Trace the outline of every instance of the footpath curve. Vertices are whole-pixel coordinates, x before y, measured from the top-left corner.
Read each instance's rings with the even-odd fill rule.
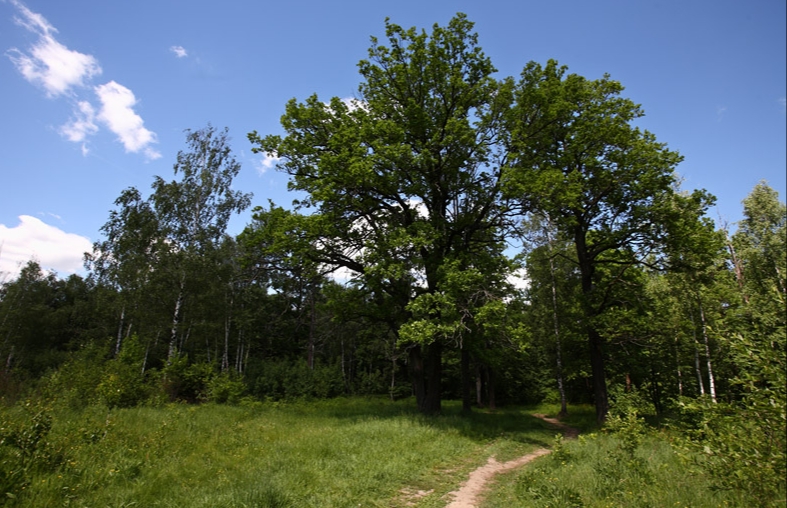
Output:
[[[508,471],[522,466],[541,456],[549,454],[551,450],[543,447],[528,454],[507,462],[500,463],[494,457],[490,457],[485,465],[478,468],[470,473],[468,480],[462,484],[458,490],[449,493],[448,496],[454,498],[445,508],[476,508],[482,494],[493,477],[497,474]],[[550,418],[542,414],[534,414],[532,415],[549,423],[561,430],[566,438],[572,439],[577,437],[579,433],[578,429],[566,425],[554,418]]]

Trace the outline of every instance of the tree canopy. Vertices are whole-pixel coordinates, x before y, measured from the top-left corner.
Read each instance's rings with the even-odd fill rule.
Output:
[[[0,283],[0,399],[7,401],[35,391],[74,406],[99,403],[112,407],[170,400],[231,402],[361,394],[413,397],[421,413],[438,414],[445,398],[461,399],[463,411],[509,403],[560,402],[563,414],[571,403],[595,403],[597,421],[645,412],[672,419],[722,487],[747,490],[764,504],[784,492],[787,211],[776,190],[760,182],[743,203],[743,219],[732,234],[706,215],[715,198],[703,190],[682,191],[677,171],[683,157],[639,125],[644,109],[623,95],[624,86],[607,75],[589,80],[554,61],[526,63],[519,77],[499,77],[465,14],[457,14],[446,26],[434,25],[430,31],[401,27],[386,19],[384,40],[372,39],[367,58],[358,63],[360,80],[355,98],[294,98],[285,105],[279,134],[248,133],[253,151],[273,156],[299,197],[290,208],[271,202],[253,209],[251,220],[237,237],[228,234],[229,218],[251,206],[251,194],[232,187],[241,169],[230,148],[228,129],[186,130],[186,146],[173,163],[174,178],[154,177],[149,196],[132,187],[121,191],[85,264],[89,275],[61,280],[31,261],[15,280]],[[514,284],[513,274],[525,272],[524,286]]]

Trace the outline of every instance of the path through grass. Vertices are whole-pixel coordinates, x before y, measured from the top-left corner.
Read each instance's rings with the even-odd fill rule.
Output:
[[[554,452],[512,472],[497,476],[480,505],[485,508],[581,506],[594,507],[623,506],[748,506],[737,494],[712,491],[708,482],[678,459],[668,442],[668,435],[649,432],[633,447],[619,437],[595,432],[593,408],[574,407],[563,422],[583,432],[579,440],[556,442],[557,429],[530,414],[537,412],[554,415],[556,407],[510,408],[461,417],[459,403],[446,402],[443,417],[427,418],[417,414],[412,401],[391,402],[383,398],[361,398],[282,404],[252,404],[240,407],[214,405],[147,407],[111,411],[95,406],[82,411],[17,407],[0,410],[0,496],[0,505],[32,507],[169,507],[176,508],[327,507],[444,508],[451,500],[447,494],[457,489],[474,470],[492,458],[504,463],[540,448],[553,447]],[[37,434],[51,416],[51,431],[36,442]]]
[[[67,503],[77,506],[241,507],[245,506],[342,507],[370,506],[395,507],[417,500],[419,507],[445,506],[444,495],[464,480],[469,472],[492,455],[505,461],[549,444],[554,431],[520,408],[460,417],[458,404],[447,403],[444,417],[426,418],[417,414],[411,401],[393,403],[384,399],[339,399],[327,401],[244,407],[174,405],[161,408],[139,408],[109,411],[95,406],[81,413],[52,410],[53,423],[46,447],[52,452],[43,467],[30,468],[28,484],[13,504],[21,506],[61,506]],[[12,426],[25,420],[25,411],[4,411],[4,419]]]

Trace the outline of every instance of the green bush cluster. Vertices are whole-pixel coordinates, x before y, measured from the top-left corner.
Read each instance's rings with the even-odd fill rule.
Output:
[[[29,484],[33,475],[53,470],[59,465],[62,455],[47,439],[52,426],[52,418],[47,411],[39,408],[30,409],[28,405],[23,412],[15,419],[9,418],[9,413],[4,412],[0,421],[0,504],[17,498]]]
[[[720,403],[715,404],[708,400],[686,400],[682,403],[680,412],[672,424],[682,432],[681,439],[675,442],[685,459],[699,470],[709,473],[713,479],[715,486],[720,489],[747,493],[753,504],[761,506],[784,505],[787,501],[787,469],[786,440],[784,415],[775,404],[748,402],[752,405]]]
[[[305,360],[289,361],[285,360],[261,362],[247,372],[246,375],[251,394],[262,400],[278,400],[315,397],[320,398],[334,397],[343,394],[345,390],[340,366],[336,364],[325,364],[317,363],[311,370]]]

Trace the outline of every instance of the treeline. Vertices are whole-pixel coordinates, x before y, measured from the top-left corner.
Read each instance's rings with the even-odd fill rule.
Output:
[[[237,238],[226,234],[229,217],[251,206],[251,195],[231,187],[241,167],[231,153],[226,132],[209,127],[187,133],[187,148],[176,157],[173,180],[155,177],[149,197],[133,187],[122,192],[86,262],[89,276],[60,279],[30,262],[15,280],[4,282],[0,296],[0,357],[3,361],[1,395],[9,403],[30,390],[79,405],[100,401],[114,407],[169,400],[234,402],[246,397],[269,399],[366,394],[414,397],[422,413],[439,414],[443,397],[462,399],[464,409],[513,402],[592,402],[601,423],[615,402],[645,412],[678,414],[703,446],[715,446],[707,461],[723,469],[722,453],[740,457],[737,467],[777,475],[784,473],[786,207],[767,183],[758,184],[743,204],[744,218],[733,232],[706,216],[715,199],[705,191],[681,192],[676,170],[682,156],[633,123],[644,114],[640,106],[621,96],[623,86],[608,76],[590,81],[553,62],[527,64],[519,78],[494,78],[495,68],[479,46],[470,21],[461,14],[429,34],[386,23],[387,46],[373,39],[368,58],[358,64],[362,79],[356,99],[289,101],[282,119],[283,136],[248,134],[255,151],[277,158],[298,198],[290,210],[272,203],[254,209],[252,221]],[[518,290],[511,277],[524,271],[527,288]]]

